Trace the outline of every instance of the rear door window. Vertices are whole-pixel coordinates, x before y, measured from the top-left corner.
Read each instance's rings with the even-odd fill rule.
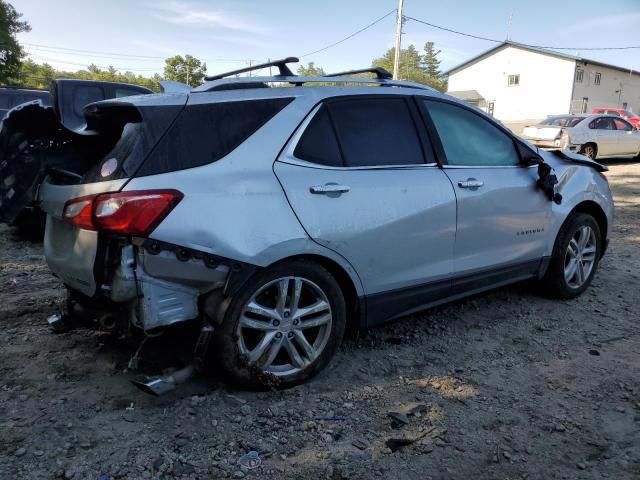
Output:
[[[613,119],[608,117],[599,117],[591,122],[589,125],[589,129],[606,130],[615,130],[616,128],[613,122]]]
[[[205,165],[216,161],[226,156],[247,139],[292,101],[292,98],[275,98],[277,99],[222,102],[187,106],[142,166],[137,175],[142,176],[175,171]]]
[[[294,151],[294,156],[303,160],[322,165],[336,167],[343,167],[343,162],[334,129],[328,111],[327,107],[323,105],[310,122],[300,139]]]
[[[417,165],[424,163],[424,156],[414,121],[406,97],[358,98],[333,100],[328,103],[329,112],[334,124],[346,167]]]

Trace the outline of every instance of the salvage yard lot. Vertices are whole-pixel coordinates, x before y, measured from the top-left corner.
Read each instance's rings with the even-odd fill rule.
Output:
[[[337,478],[364,479],[383,477],[402,479],[450,478],[541,479],[640,478],[640,164],[622,161],[612,164],[607,174],[615,195],[616,219],[610,246],[592,285],[581,298],[568,301],[548,300],[526,283],[422,313],[348,341],[328,368],[311,382],[283,392],[240,392],[220,381],[195,381],[160,399],[143,395],[128,382],[143,373],[127,371],[127,362],[136,345],[115,342],[108,334],[84,327],[58,336],[50,333],[45,318],[58,310],[64,295],[62,285],[47,271],[40,243],[18,243],[12,228],[0,226],[0,479],[199,478]],[[142,368],[159,367],[158,358],[171,365],[162,348],[167,339],[150,339],[142,353]],[[241,470],[235,460],[250,450],[258,450],[263,465],[252,471]],[[386,441],[399,438],[418,440],[391,452]]]

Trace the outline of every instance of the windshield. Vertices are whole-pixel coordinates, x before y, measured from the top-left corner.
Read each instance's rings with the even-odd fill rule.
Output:
[[[565,116],[561,116],[559,117],[551,117],[546,119],[539,124],[542,125],[555,126],[566,127],[573,127],[579,124],[585,117]]]

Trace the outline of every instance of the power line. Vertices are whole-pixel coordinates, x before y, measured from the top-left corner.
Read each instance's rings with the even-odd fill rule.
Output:
[[[77,54],[87,54],[82,56],[94,55],[117,58],[117,57],[152,60],[165,60],[167,56],[154,56],[131,54],[94,50],[80,49],[39,44],[27,43],[23,43],[24,46],[46,49],[54,51],[60,51],[60,53],[67,52]],[[202,60],[212,62],[247,63],[250,59],[237,59],[215,58],[200,58]]]
[[[393,9],[383,16],[371,23],[357,31],[338,41],[317,50],[299,56],[299,58],[303,58],[326,50],[344,42],[375,25],[383,20],[392,14],[396,12],[396,9]]]
[[[603,47],[565,47],[549,46],[535,45],[518,42],[511,42],[524,46],[535,48],[559,50],[574,50],[578,51],[583,50],[621,50],[640,49],[640,46]],[[409,16],[405,16],[405,18],[437,29],[463,36],[485,41],[497,43],[504,43],[504,40],[500,40],[471,34],[459,31],[449,28],[437,25]]]
[[[87,63],[83,63],[71,62],[55,58],[47,57],[42,56],[37,54],[29,54],[30,57],[34,57],[40,61],[47,62],[51,62],[58,63],[66,65],[78,66],[86,68],[88,67]],[[164,67],[161,66],[154,68],[119,67],[110,65],[110,66],[103,66],[93,64],[97,67],[104,70],[108,69],[111,67],[115,68],[116,70],[143,71],[157,71],[162,69]]]

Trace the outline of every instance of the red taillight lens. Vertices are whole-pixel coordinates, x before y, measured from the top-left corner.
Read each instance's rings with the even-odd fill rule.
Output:
[[[181,192],[174,190],[152,190],[148,191],[134,191],[100,195],[94,200],[93,217],[93,226],[100,231],[107,231],[126,235],[145,236],[152,232],[155,228],[179,202],[183,197]]]
[[[94,230],[105,231],[125,235],[146,236],[154,230],[157,226],[179,202],[184,197],[181,192],[174,190],[146,190],[104,194],[82,197],[68,201],[65,205],[63,213],[64,218],[80,228]]]
[[[63,218],[66,220],[82,229],[95,230],[92,221],[92,212],[93,202],[95,198],[95,194],[89,196],[85,196],[70,200],[65,205],[63,211]]]

